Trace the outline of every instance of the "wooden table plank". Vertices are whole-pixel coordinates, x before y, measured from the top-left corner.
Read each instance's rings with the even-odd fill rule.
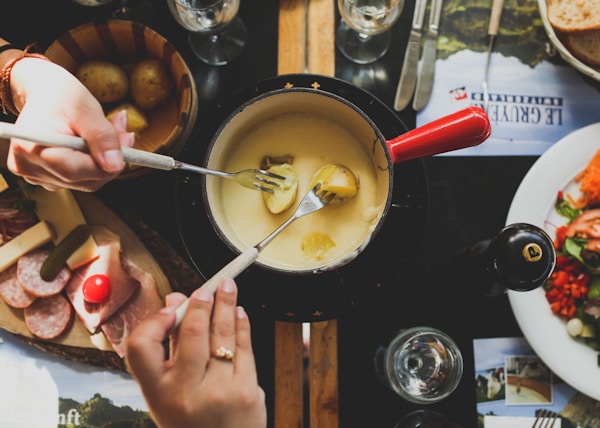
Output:
[[[278,74],[303,73],[306,71],[306,51],[307,47],[306,38],[306,5],[304,0],[280,0],[279,23],[278,46]]]
[[[335,76],[335,0],[280,0],[279,31],[278,74],[299,73],[305,72],[330,76]],[[310,428],[337,428],[339,423],[338,388],[337,320],[310,324],[309,366],[308,370],[309,392]],[[300,428],[304,426],[303,413],[304,402],[303,393],[303,350],[302,325],[297,323],[276,322],[275,333],[275,415],[274,427],[279,428]]]
[[[337,331],[337,319],[318,323],[312,323],[310,331],[309,366],[309,394],[310,428],[337,428],[339,424],[338,364]],[[307,50],[307,72],[330,76],[335,76],[335,12],[336,2],[332,0],[310,0],[307,13]]]
[[[275,387],[274,410],[274,428],[302,428],[304,424],[304,396],[303,391],[304,385],[302,323],[288,323],[276,321],[275,326]],[[278,46],[278,74],[303,73],[306,69],[306,0],[280,0]]]
[[[332,320],[316,323],[311,323],[309,357],[309,388],[310,428],[337,428],[339,423],[338,375],[337,320]]]
[[[275,383],[274,422],[275,428],[302,428],[304,424],[303,411],[304,407],[303,392],[303,353],[302,324],[281,322],[277,321],[275,325]]]
[[[307,72],[312,73],[333,76],[335,75],[335,14],[336,0],[311,0],[308,2],[307,19]]]

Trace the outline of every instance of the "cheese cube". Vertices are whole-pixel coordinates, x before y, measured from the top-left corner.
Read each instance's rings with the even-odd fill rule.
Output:
[[[51,223],[55,231],[54,244],[56,245],[77,226],[86,223],[85,218],[74,196],[70,190],[66,189],[62,189],[55,191],[49,191],[41,187],[36,188],[32,196],[36,202],[35,212],[40,220],[45,220]],[[72,271],[96,258],[98,254],[98,248],[94,239],[91,235],[84,244],[69,257],[67,264]]]
[[[54,236],[53,230],[49,223],[44,221],[37,223],[0,247],[0,273],[15,263],[22,256],[33,250],[42,246],[50,242]]]

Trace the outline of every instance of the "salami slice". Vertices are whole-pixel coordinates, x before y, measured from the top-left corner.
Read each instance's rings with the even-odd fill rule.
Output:
[[[17,277],[23,288],[32,295],[39,297],[48,297],[59,293],[67,284],[71,276],[71,271],[66,265],[61,269],[55,279],[51,281],[46,281],[41,278],[40,273],[41,267],[46,259],[49,255],[51,251],[44,249],[39,249],[22,256],[17,263]]]
[[[18,281],[16,272],[18,267],[14,264],[0,273],[0,295],[7,304],[12,307],[21,309],[30,305],[37,297],[27,292]]]
[[[24,318],[27,326],[31,333],[40,338],[50,340],[58,337],[65,332],[70,325],[73,317],[73,309],[68,299],[61,294],[57,294],[50,297],[36,299],[31,305],[24,309]]]

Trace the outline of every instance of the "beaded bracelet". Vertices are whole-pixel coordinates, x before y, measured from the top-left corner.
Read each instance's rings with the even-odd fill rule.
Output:
[[[49,61],[51,60],[43,55],[35,53],[30,53],[28,52],[32,45],[29,45],[24,49],[22,54],[14,58],[7,62],[0,72],[0,105],[4,114],[7,115],[7,111],[18,117],[19,112],[14,104],[10,82],[10,78],[12,69],[17,62],[28,57],[37,58]],[[0,49],[4,50],[8,50],[7,45],[3,45]],[[13,46],[9,49],[15,49],[14,44]]]

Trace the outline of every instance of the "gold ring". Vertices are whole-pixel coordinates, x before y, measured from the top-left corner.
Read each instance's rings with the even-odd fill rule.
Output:
[[[221,360],[228,361],[232,361],[234,357],[234,353],[233,351],[222,346],[221,346],[215,351],[214,356],[214,358]]]

